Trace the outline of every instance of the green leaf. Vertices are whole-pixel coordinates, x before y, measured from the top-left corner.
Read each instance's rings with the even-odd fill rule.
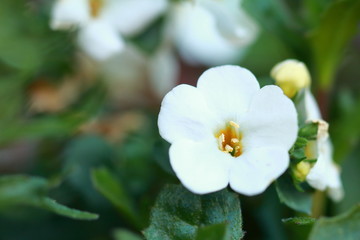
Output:
[[[48,116],[37,119],[27,120],[20,120],[8,122],[2,122],[2,124],[8,123],[7,127],[2,127],[1,129],[0,144],[8,143],[17,139],[22,138],[26,138],[37,139],[47,137],[58,137],[70,135],[85,119],[77,114],[73,114],[69,115],[66,115],[59,116]]]
[[[58,203],[54,200],[47,197],[42,197],[37,200],[37,201],[33,202],[33,205],[43,209],[48,210],[59,215],[60,215],[74,219],[79,220],[94,220],[98,219],[99,216],[96,214],[69,208],[69,207],[63,205]]]
[[[127,218],[137,227],[140,227],[142,224],[135,211],[131,200],[124,187],[119,180],[115,178],[110,171],[105,168],[98,168],[92,170],[91,175],[92,181],[96,189],[104,196]]]
[[[304,139],[311,140],[316,140],[317,136],[318,128],[318,123],[314,122],[310,123],[308,123],[299,129],[299,134],[298,132],[299,137],[306,138]]]
[[[298,191],[294,185],[293,181],[291,177],[288,173],[284,173],[276,182],[276,188],[280,201],[289,207],[297,211],[303,212],[304,213],[309,214],[311,213],[312,203],[312,196],[310,193]]]
[[[282,219],[283,224],[284,223],[286,223],[289,224],[287,223],[298,225],[304,225],[313,224],[316,220],[315,218],[309,217],[294,217],[292,218]]]
[[[87,203],[94,206],[98,205],[100,201],[104,200],[102,196],[94,189],[91,179],[91,169],[101,166],[110,165],[113,155],[113,150],[109,144],[109,143],[99,136],[93,135],[83,135],[75,138],[68,142],[63,153],[64,158],[63,162],[64,162],[63,172],[66,178],[73,188],[86,199]]]
[[[240,203],[237,195],[228,191],[227,189],[215,193],[204,195],[197,195],[190,192],[180,185],[167,185],[160,194],[151,213],[150,226],[143,232],[148,240],[155,240],[159,239],[166,240],[191,240],[205,236],[225,236],[219,239],[226,239],[237,240],[243,237]],[[222,224],[226,224],[225,235],[223,234],[224,230]],[[214,226],[220,224],[221,226]]]
[[[150,55],[154,53],[158,48],[161,43],[161,39],[163,31],[163,28],[164,18],[159,17],[161,18],[156,19],[151,26],[147,27],[147,29],[136,36],[129,39],[135,45],[144,52]]]
[[[304,38],[301,38],[304,34],[298,20],[297,20],[295,15],[284,1],[280,0],[271,0],[267,1],[257,0],[245,0],[241,2],[242,6],[241,7],[253,17],[261,27],[264,32],[268,32],[276,35],[276,37],[280,38],[282,42],[282,45],[289,46],[289,50],[291,49],[301,59],[306,57],[307,51],[304,51],[304,47],[307,47],[307,44]],[[274,53],[277,55],[279,53]]]
[[[342,57],[346,45],[355,34],[357,30],[359,19],[360,21],[360,1],[346,0],[344,1],[336,1],[332,4],[331,4],[321,20],[319,26],[314,31],[310,39],[313,50],[314,58],[318,73],[318,79],[321,87],[326,89],[332,84],[337,67]]]
[[[170,144],[165,141],[161,139],[162,140],[157,141],[154,146],[153,154],[155,162],[166,172],[171,175],[175,176],[175,173],[172,168],[170,164],[169,156],[169,152]]]
[[[4,176],[0,177],[0,210],[8,207],[21,205],[26,206],[30,206],[40,208],[60,215],[79,220],[94,220],[98,218],[98,215],[93,213],[85,212],[69,208],[56,202],[55,200],[49,198],[45,195],[49,189],[51,184],[45,179],[38,177],[31,177],[23,175],[11,175],[9,176]]]
[[[225,240],[229,238],[226,238],[227,224],[225,223],[219,223],[221,224],[216,224],[208,226],[201,227],[199,228],[197,233],[196,240]]]
[[[347,212],[343,214],[330,218],[326,218],[324,217],[319,219],[315,224],[310,234],[309,240],[356,240],[360,239],[360,205],[358,205],[353,208]]]
[[[144,239],[140,236],[127,230],[123,229],[117,229],[116,231],[115,229],[114,236],[115,240],[141,240]]]
[[[47,191],[48,185],[47,181],[45,179],[38,177],[33,177],[22,175],[11,175],[7,176],[0,176],[0,208],[6,207],[6,206],[18,204],[25,204],[30,202],[34,199],[37,199],[38,196],[43,194]]]
[[[302,137],[298,137],[294,145],[296,148],[301,148],[306,146],[308,142],[308,141],[307,139]]]

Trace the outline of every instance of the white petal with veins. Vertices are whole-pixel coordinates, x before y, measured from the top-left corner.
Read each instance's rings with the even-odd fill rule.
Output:
[[[252,98],[255,93],[259,91],[260,87],[254,75],[249,71],[247,69],[236,66],[226,65],[228,66],[215,67],[208,70],[203,73],[198,80],[197,87],[204,95],[212,111],[224,121],[234,120],[235,121],[243,115],[248,109]]]
[[[293,102],[285,96],[280,88],[276,86],[265,86],[253,97],[248,111],[246,115],[239,124],[242,128],[243,134],[243,143],[245,149],[268,146],[282,147],[289,150],[297,138],[297,114]]]
[[[187,140],[179,140],[172,144],[169,152],[171,164],[177,176],[185,186],[191,191],[198,194],[204,194],[214,192],[224,188],[229,184],[229,176],[230,166],[234,159],[227,153],[222,152],[218,150],[215,139],[210,139],[198,142]]]
[[[289,164],[289,159],[288,150],[283,148],[275,148],[266,147],[262,148],[255,148],[246,152],[235,160],[231,168],[230,177],[230,184],[231,188],[240,193],[250,196],[261,193],[277,178],[286,170]]]

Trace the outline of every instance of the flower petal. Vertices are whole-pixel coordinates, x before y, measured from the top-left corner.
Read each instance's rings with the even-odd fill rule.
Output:
[[[199,4],[190,2],[184,2],[186,1],[176,4],[171,15],[172,17],[171,22],[170,33],[173,37],[180,54],[184,60],[191,64],[201,64],[213,66],[218,65],[233,63],[237,60],[242,53],[240,49],[221,34],[217,26],[215,17],[206,9]]]
[[[262,193],[268,186],[286,170],[289,165],[289,158],[288,151],[283,148],[270,148],[256,148],[243,153],[240,157],[238,157],[231,167],[230,180],[230,187],[239,193],[250,196]]]
[[[307,121],[312,120],[317,120],[322,119],[322,117],[320,111],[320,110],[316,101],[310,90],[311,89],[306,89],[304,93],[305,109],[306,115],[306,119]]]
[[[196,142],[188,140],[180,140],[173,143],[170,149],[170,162],[177,176],[185,187],[191,191],[198,194],[204,194],[214,192],[223,189],[228,185],[229,171],[230,165],[234,158],[230,154],[222,152],[218,149],[217,144],[215,139],[210,139],[200,142]]]
[[[102,18],[106,18],[109,22],[113,23],[120,32],[125,35],[132,35],[137,33],[145,27],[152,21],[167,9],[168,0],[109,0],[102,13]]]
[[[289,150],[294,143],[297,137],[298,126],[297,123],[297,113],[293,102],[285,96],[280,88],[276,86],[265,86],[254,96],[250,105],[249,110],[245,117],[239,122],[240,127],[243,134],[243,141],[244,149],[268,146],[273,146],[282,147]]]
[[[86,0],[57,0],[54,5],[52,11],[52,17],[50,25],[52,29],[68,29],[75,26],[82,25],[90,19],[89,12],[89,6]]]
[[[339,169],[333,162],[332,156],[333,152],[332,145],[329,139],[325,140],[327,141],[322,141],[318,142],[319,146],[319,155],[317,161],[307,176],[306,181],[314,188],[323,191],[329,188],[329,195],[334,201],[338,201],[342,199],[343,195],[343,191],[341,182],[340,177],[340,173]]]
[[[101,78],[105,81],[111,101],[120,103],[124,106],[144,106],[149,101],[147,96],[145,96],[144,91],[146,84],[146,72],[138,69],[146,69],[147,63],[147,58],[140,50],[128,42],[122,51],[114,56],[101,63]]]
[[[78,38],[79,45],[82,47],[85,52],[95,59],[101,61],[105,60],[115,54],[120,52],[124,47],[124,43],[121,37],[111,25],[104,21],[99,20],[95,20],[90,22],[81,28]]]
[[[214,138],[212,131],[216,128],[212,127],[216,124],[216,120],[209,110],[208,106],[203,95],[197,88],[184,84],[176,87],[164,97],[159,115],[158,123],[160,135],[166,140],[171,143],[179,139],[189,139],[198,141],[210,136]]]
[[[342,200],[344,196],[344,192],[340,177],[340,171],[338,166],[333,163],[331,163],[328,169],[328,194],[329,196],[333,201],[338,202]]]
[[[228,66],[223,66],[212,68],[204,72],[200,77],[197,84],[198,89],[203,93],[209,106],[211,106],[211,110],[217,115],[222,117],[223,123],[230,120],[235,121],[248,109],[251,100],[253,96],[259,89],[259,85],[254,75],[249,71],[247,69],[236,66],[226,65]]]
[[[212,0],[204,0],[200,3],[214,16],[216,20],[217,26],[221,34],[229,41],[235,45],[240,47],[244,47],[254,41],[255,37],[257,36],[258,28],[255,22],[248,16],[246,12],[242,10],[241,5],[241,0],[214,1]]]
[[[170,47],[171,46],[162,46],[149,61],[150,82],[153,91],[158,97],[162,97],[170,90],[176,85],[178,79],[179,71],[179,65],[175,55]]]

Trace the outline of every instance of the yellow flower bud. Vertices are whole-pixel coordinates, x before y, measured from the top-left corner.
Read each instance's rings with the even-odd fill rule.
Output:
[[[276,84],[284,91],[284,94],[290,98],[294,97],[297,92],[302,89],[309,86],[311,82],[311,78],[308,70],[304,63],[293,59],[289,59],[279,63],[272,68],[271,73],[271,77],[275,79]]]
[[[301,162],[297,164],[295,170],[294,169],[294,174],[297,179],[301,181],[305,181],[305,180],[311,169],[311,164],[308,162],[301,161]]]

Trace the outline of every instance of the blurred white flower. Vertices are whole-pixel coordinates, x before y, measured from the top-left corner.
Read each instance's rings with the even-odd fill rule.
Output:
[[[162,137],[172,144],[169,152],[171,164],[176,174],[185,187],[196,194],[205,194],[223,189],[230,183],[231,188],[238,192],[249,196],[261,193],[278,177],[286,170],[289,164],[289,157],[288,152],[297,137],[297,114],[293,103],[285,96],[280,88],[276,86],[266,86],[261,89],[254,75],[246,69],[236,66],[231,65],[212,68],[203,73],[199,79],[196,87],[183,84],[176,87],[166,95],[162,103],[158,121],[159,130]]]
[[[244,49],[256,38],[258,30],[255,22],[240,8],[241,0],[226,0],[222,1],[214,0],[196,0],[192,1],[181,1],[174,3],[171,12],[171,22],[169,25],[169,31],[172,36],[182,58],[190,64],[200,64],[212,66],[233,63],[240,58],[244,53]]]
[[[178,62],[175,55],[172,50],[168,44],[163,44],[154,55],[150,57],[149,64],[149,74],[150,86],[152,90],[158,97],[163,98],[167,92],[169,92],[176,84],[178,79],[179,71],[179,67]]]
[[[155,100],[158,104],[159,99],[163,98],[165,94],[175,86],[177,82],[179,68],[177,64],[178,64],[168,45],[161,45],[153,55],[148,56],[131,44],[127,44],[124,50],[120,53],[109,59],[101,64],[101,74],[107,84],[110,98],[123,105],[139,105],[143,106],[151,103],[151,100]]]
[[[307,121],[314,121],[319,123],[318,137],[316,141],[316,153],[317,161],[311,169],[306,177],[307,182],[314,188],[322,191],[327,190],[330,197],[335,201],[340,201],[344,196],[343,189],[340,177],[340,170],[338,166],[333,162],[333,148],[329,137],[327,131],[327,125],[322,119],[320,111],[318,106],[314,97],[311,93],[309,89],[306,89],[304,98],[305,104],[306,115]]]
[[[53,8],[52,14],[51,27],[54,29],[67,29],[75,27],[79,29],[78,41],[83,50],[92,57],[97,60],[104,60],[124,49],[124,41],[122,36],[127,36],[135,34],[139,32],[164,11],[167,7],[167,0],[57,0]]]

